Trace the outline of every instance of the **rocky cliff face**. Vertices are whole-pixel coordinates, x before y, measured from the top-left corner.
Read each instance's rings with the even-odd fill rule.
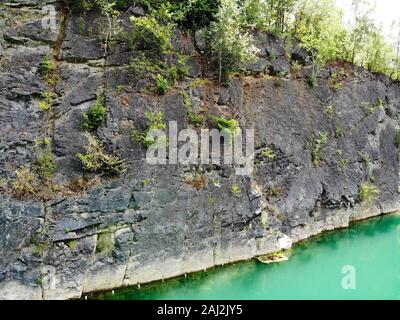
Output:
[[[15,0],[0,4],[0,173],[2,179],[0,200],[0,298],[41,299],[79,298],[85,293],[158,280],[280,250],[283,239],[293,243],[328,230],[347,226],[352,221],[399,210],[399,158],[395,141],[399,126],[400,86],[384,77],[344,64],[332,64],[320,73],[319,86],[314,89],[307,83],[310,68],[307,55],[295,44],[287,49],[279,39],[267,34],[255,34],[261,54],[245,76],[235,78],[225,87],[204,79],[208,72],[203,62],[200,44],[178,30],[174,37],[174,48],[186,55],[189,75],[163,97],[141,90],[148,82],[134,78],[127,65],[134,53],[121,43],[106,47],[99,28],[103,19],[96,11],[83,15],[70,13],[59,1]],[[256,168],[252,177],[237,177],[232,166],[151,166],[146,163],[144,145],[131,143],[131,127],[144,128],[145,112],[151,109],[163,111],[166,121],[176,120],[181,128],[190,126],[188,104],[193,112],[205,115],[220,115],[237,119],[242,128],[254,128],[256,136]],[[88,136],[82,129],[82,113],[94,104],[100,86],[104,90],[108,120],[96,133],[108,152],[126,160],[127,171],[118,177],[93,177],[87,186],[76,187],[83,172],[75,153],[84,151]],[[17,198],[10,189],[18,167],[31,165],[35,158],[35,138],[51,136],[57,167],[55,181],[59,188],[45,197]],[[42,6],[53,3],[57,10],[56,29],[50,30],[41,28]],[[379,189],[379,195],[372,201],[360,201],[360,187],[368,181]],[[54,60],[54,81],[40,76],[39,67],[45,55]],[[40,107],[42,92],[52,92],[56,95],[49,112]],[[142,12],[134,7],[120,16],[125,26],[130,14]],[[290,68],[295,59],[302,67]],[[205,120],[203,128],[212,126]]]

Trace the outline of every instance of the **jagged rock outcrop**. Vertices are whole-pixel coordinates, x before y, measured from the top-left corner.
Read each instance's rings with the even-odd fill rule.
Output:
[[[308,54],[295,43],[288,51],[280,40],[266,33],[256,33],[259,56],[246,75],[234,78],[227,88],[203,79],[209,72],[191,38],[178,30],[173,41],[175,49],[186,54],[190,74],[164,97],[138,91],[149,83],[134,78],[127,65],[134,54],[123,42],[107,48],[100,27],[102,19],[95,11],[84,16],[64,10],[64,5],[57,1],[14,1],[0,4],[0,174],[2,180],[0,208],[0,298],[41,299],[79,298],[85,293],[158,280],[280,250],[283,238],[295,242],[334,228],[345,227],[352,221],[399,210],[399,162],[395,139],[399,128],[400,86],[386,78],[343,63],[332,63],[320,73],[318,88],[312,89],[307,81],[310,71]],[[166,121],[176,120],[181,129],[189,124],[186,96],[192,110],[207,115],[215,114],[237,119],[242,128],[254,128],[256,135],[256,167],[253,177],[237,177],[232,166],[216,165],[190,167],[170,165],[152,166],[146,163],[144,146],[131,142],[130,135],[133,127],[141,129],[145,127],[145,112],[149,110],[164,111]],[[63,186],[82,176],[82,167],[75,154],[83,151],[88,139],[82,128],[82,113],[95,103],[98,89],[103,86],[106,99],[107,123],[96,132],[109,154],[117,154],[126,161],[127,172],[116,178],[102,177],[86,190],[78,192],[59,192],[46,201],[16,198],[9,189],[18,168],[33,163],[35,139],[51,134],[57,166],[56,184]],[[47,31],[40,30],[41,6],[55,3],[58,13],[55,30]],[[57,81],[50,86],[40,74],[39,67],[45,55],[56,58]],[[360,203],[359,187],[370,179],[381,192],[373,203]],[[57,96],[53,103],[51,117],[39,108],[40,94],[51,89]],[[120,16],[125,20],[132,14],[144,14],[137,7]],[[203,184],[194,186],[189,177],[202,176]],[[261,154],[267,146],[275,155],[269,159]],[[316,146],[319,134],[325,134],[327,141]],[[293,60],[304,66],[298,70],[292,69]],[[316,153],[321,162],[315,165]]]

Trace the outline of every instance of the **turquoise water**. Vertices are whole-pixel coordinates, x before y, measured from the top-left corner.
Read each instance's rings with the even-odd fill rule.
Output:
[[[400,215],[392,215],[356,224],[349,229],[337,231],[320,236],[295,247],[292,255],[288,261],[279,263],[266,265],[256,261],[247,262],[216,268],[212,270],[170,280],[146,285],[141,288],[128,288],[115,291],[114,296],[110,293],[97,294],[96,299],[121,299],[125,300],[138,299],[395,299],[400,300]],[[342,268],[347,265],[354,267],[355,277],[351,278],[351,283],[355,285],[355,289],[342,289],[342,279],[347,275],[342,273]]]

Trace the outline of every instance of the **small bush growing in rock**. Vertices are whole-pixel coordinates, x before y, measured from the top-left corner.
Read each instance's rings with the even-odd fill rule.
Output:
[[[232,140],[235,138],[238,133],[240,128],[238,123],[237,120],[233,119],[227,119],[221,116],[217,116],[211,115],[210,118],[217,126],[220,131],[222,132],[226,132]]]
[[[295,60],[292,64],[292,66],[291,71],[296,75],[300,72],[302,67],[301,64],[300,64],[296,61]]]
[[[23,167],[16,171],[15,176],[16,176],[12,183],[12,187],[11,191],[16,197],[23,198],[34,197],[41,200],[50,200],[54,192],[58,190],[57,186],[52,183],[52,181],[57,169],[52,151],[51,141],[48,137],[43,139],[36,139],[34,148],[35,154],[35,158],[33,163],[32,170],[27,167]]]
[[[313,74],[309,77],[308,82],[308,83],[312,88],[316,88],[318,84],[317,76]]]
[[[49,91],[45,91],[41,93],[42,100],[39,103],[39,108],[43,111],[49,111],[51,108],[51,106],[56,95],[54,92]]]
[[[335,132],[335,138],[338,139],[344,136],[344,125],[341,123],[336,127]]]
[[[334,111],[334,107],[332,105],[328,105],[330,106],[326,107],[325,111],[325,115],[330,119],[332,119],[333,118],[335,113]]]
[[[87,112],[83,114],[84,119],[83,128],[88,131],[95,131],[106,122],[106,109],[104,105],[104,99],[103,97],[99,97],[96,102],[95,105],[90,108]]]
[[[157,138],[150,138],[148,135],[149,132],[153,130],[166,130],[166,125],[163,119],[164,117],[164,112],[159,112],[149,111],[145,113],[146,121],[146,129],[144,132],[140,132],[134,128],[131,133],[131,142],[136,143],[142,142],[147,148],[154,144],[158,141]]]
[[[231,191],[235,196],[239,196],[242,192],[242,191],[239,185],[236,184],[232,185],[231,190]]]
[[[384,105],[383,101],[381,97],[379,97],[377,98],[377,102],[376,104],[378,108],[383,108],[384,106]]]
[[[106,154],[102,146],[101,142],[92,136],[88,135],[88,144],[85,149],[86,149],[86,154],[78,153],[77,152],[76,156],[81,162],[85,170],[91,172],[100,172],[109,175],[117,175],[125,172],[125,167],[124,160],[119,159],[118,157]]]
[[[271,161],[275,160],[276,156],[275,152],[270,148],[268,147],[266,148],[264,148],[261,153],[263,157],[270,161]]]
[[[42,76],[46,76],[50,74],[54,69],[54,67],[51,61],[47,55],[45,56],[44,56],[42,61],[41,62],[39,66],[39,71]]]
[[[283,187],[271,186],[267,188],[266,195],[269,198],[279,198],[283,196],[285,192],[284,188]]]
[[[96,252],[107,255],[112,255],[113,251],[114,251],[115,245],[113,237],[111,233],[100,233],[97,239]]]
[[[52,146],[51,141],[48,137],[43,139],[36,139],[35,144],[35,159],[34,166],[35,172],[38,178],[44,183],[48,183],[54,176],[57,168],[54,160],[54,156],[52,152]]]
[[[169,88],[168,80],[161,75],[157,75],[156,78],[157,93],[163,95],[164,95],[168,92]]]
[[[322,149],[328,142],[328,134],[326,133],[319,133],[314,135],[314,136],[309,142],[307,146],[310,150],[311,152],[311,156],[313,164],[317,167],[321,166],[322,162],[321,153]]]
[[[369,182],[361,185],[359,189],[359,198],[360,202],[365,202],[369,203],[373,202],[380,193],[380,190],[375,186],[371,183]]]
[[[35,188],[33,184],[34,182],[35,177],[34,176],[31,172],[29,168],[25,167],[23,167],[16,171],[15,175],[17,176],[12,184],[12,192],[17,196],[21,198],[23,198],[34,195],[35,193]]]
[[[204,122],[204,117],[194,112],[189,112],[189,122],[196,127],[200,127]]]

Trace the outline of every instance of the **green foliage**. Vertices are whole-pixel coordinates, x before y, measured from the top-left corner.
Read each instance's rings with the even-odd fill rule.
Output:
[[[339,162],[339,167],[341,172],[343,173],[346,165],[347,165],[348,161],[349,160],[344,159],[340,159]]]
[[[342,68],[341,68],[338,70],[332,71],[330,74],[328,81],[328,85],[331,89],[336,90],[340,90],[344,85],[344,80],[346,77],[346,73],[344,69]]]
[[[192,30],[197,30],[208,27],[215,19],[215,15],[217,14],[220,3],[220,0],[195,0],[189,1],[179,1],[184,3],[181,7],[185,6],[186,8],[184,16],[180,24],[185,27]]]
[[[278,34],[284,34],[290,27],[289,20],[290,22],[290,17],[293,12],[296,1],[294,0],[243,0],[243,18],[245,25],[272,32]]]
[[[143,178],[142,185],[145,189],[150,183],[151,182],[150,179],[146,178],[144,180]]]
[[[16,177],[12,184],[12,192],[17,196],[21,198],[23,198],[34,195],[35,193],[34,181],[35,177],[27,167],[23,167],[21,168],[15,172]]]
[[[107,113],[106,109],[104,105],[104,98],[99,96],[94,106],[91,107],[87,112],[83,114],[84,121],[83,126],[84,129],[88,131],[95,131],[106,122],[106,113]]]
[[[342,123],[341,123],[336,127],[335,132],[335,138],[338,139],[344,136],[344,127]]]
[[[235,184],[233,184],[231,188],[231,192],[236,196],[239,196],[242,192],[242,190],[239,185]]]
[[[184,28],[193,30],[193,31],[207,27],[215,18],[215,14],[217,13],[220,2],[219,0],[145,0],[136,0],[135,3],[143,6],[150,12],[162,18],[163,22],[167,19],[171,22],[173,22]]]
[[[309,76],[308,83],[312,88],[316,88],[318,84],[317,76],[316,72],[312,71],[314,72]]]
[[[242,8],[238,6],[235,0],[221,0],[221,5],[216,16],[216,21],[211,23],[208,35],[211,44],[212,58],[218,69],[218,78],[220,82],[230,74],[236,72],[241,72],[251,62],[255,60],[258,49],[254,46],[252,37],[242,28]]]
[[[251,44],[253,39],[246,31],[253,28],[270,31],[285,37],[288,44],[292,38],[297,38],[311,54],[313,65],[310,83],[314,88],[317,84],[318,72],[329,60],[341,60],[348,61],[374,72],[382,72],[395,79],[400,79],[400,60],[398,50],[386,40],[381,28],[373,21],[373,7],[367,1],[355,0],[352,5],[354,20],[350,28],[342,23],[342,14],[335,4],[334,0],[173,0],[85,0],[78,0],[73,3],[78,3],[85,10],[96,7],[109,16],[117,9],[126,8],[131,4],[142,5],[147,12],[147,17],[133,17],[133,29],[130,42],[140,51],[145,51],[145,58],[150,60],[150,56],[158,61],[150,61],[154,65],[159,66],[161,57],[171,50],[169,42],[171,29],[177,26],[195,31],[200,29],[208,35],[207,43],[211,50],[211,58],[217,67],[220,81],[231,73],[240,72],[245,68],[246,64],[254,58],[255,49]],[[341,89],[344,83],[339,79],[329,83],[330,87],[335,90]],[[396,24],[394,33],[400,35]]]
[[[164,113],[162,112],[147,111],[145,114],[146,122],[146,128],[144,132],[140,132],[134,128],[131,133],[131,141],[134,143],[138,143],[140,142],[144,144],[146,148],[147,148],[154,144],[158,141],[156,136],[153,138],[149,137],[149,132],[157,130],[166,130],[166,125],[164,121]]]
[[[311,140],[309,142],[307,146],[311,152],[311,159],[315,167],[320,167],[322,163],[322,160],[321,155],[322,149],[328,142],[328,134],[324,132],[324,133],[318,132],[320,133],[315,134]]]
[[[192,106],[189,94],[187,92],[183,91],[181,93],[183,100],[184,105],[188,112],[189,122],[191,124],[195,126],[195,127],[199,127],[204,123],[205,119],[205,117],[192,110]]]
[[[117,175],[125,172],[125,165],[124,160],[119,159],[118,157],[106,154],[100,141],[88,134],[88,144],[85,148],[87,152],[85,154],[77,153],[76,156],[81,162],[85,170],[91,172],[99,173],[103,173],[109,175]]]
[[[155,17],[152,16],[138,17],[131,16],[132,27],[132,31],[130,35],[130,42],[134,45],[136,49],[146,52],[146,56],[158,59],[162,56],[170,52],[172,48],[170,42],[171,34],[171,30],[170,26],[166,26],[159,23]]]
[[[169,82],[173,83],[188,75],[188,69],[185,56],[173,50],[170,42],[171,38],[171,31],[173,27],[169,19],[160,17],[159,11],[156,15],[153,11],[152,14],[144,17],[131,17],[132,25],[132,32],[126,35],[129,46],[138,52],[131,60],[130,67],[135,76],[142,78],[147,76],[155,78],[156,86],[156,92],[163,94],[168,92]],[[168,15],[168,9],[160,6],[159,10],[163,9],[167,10],[163,15]]]
[[[47,101],[43,100],[39,102],[39,107],[42,111],[46,111],[45,112],[50,110],[51,108],[51,106]]]
[[[32,242],[30,247],[32,254],[43,254],[46,250],[50,248],[51,244],[48,242],[38,242],[40,243],[35,242],[33,244]],[[37,280],[41,283],[43,282],[43,278],[42,276]]]
[[[157,93],[163,95],[164,95],[168,92],[169,88],[168,80],[166,79],[161,75],[157,75],[156,78]]]
[[[39,72],[42,76],[46,76],[53,72],[54,68],[53,64],[47,55],[45,56],[44,56],[39,66]]]
[[[76,249],[77,245],[77,241],[75,240],[71,240],[67,242],[67,246],[72,250]]]
[[[98,9],[104,14],[110,14],[116,9],[122,9],[127,8],[129,4],[132,5],[137,1],[135,0],[72,0],[71,5],[72,11],[78,13],[85,13],[90,10],[94,9]]]
[[[117,93],[122,94],[124,92],[125,88],[123,85],[119,85],[115,88]]]
[[[204,86],[212,83],[211,82],[209,79],[202,79],[198,78],[189,83],[188,87],[189,89],[193,89]]]
[[[292,62],[292,66],[291,70],[294,74],[298,74],[301,70],[302,66],[297,61],[293,61],[295,62]]]
[[[396,148],[400,149],[400,130],[398,130],[395,135],[394,143],[396,147]]]
[[[238,133],[240,128],[238,123],[237,120],[233,119],[226,119],[225,117],[212,115],[208,117],[216,124],[216,125],[221,132],[223,132],[227,133],[231,140],[236,137]]]
[[[294,36],[300,40],[303,46],[311,53],[313,65],[312,74],[309,81],[311,86],[314,87],[317,85],[317,75],[319,71],[325,64],[329,60],[341,59],[345,57],[346,30],[341,23],[341,11],[335,7],[333,0],[300,0],[301,4],[296,12],[296,16],[293,28]]]
[[[263,157],[264,157],[268,160],[270,161],[274,161],[276,157],[276,154],[275,153],[271,148],[267,147],[268,148],[264,148],[261,153]]]
[[[12,188],[11,190],[14,195],[20,198],[34,197],[43,200],[48,200],[56,189],[52,181],[57,169],[52,151],[51,139],[47,138],[42,139],[36,139],[34,148],[35,154],[35,158],[33,162],[32,170],[26,166],[22,167],[15,172],[15,178],[12,183]]]
[[[379,97],[377,98],[377,102],[376,104],[378,108],[382,109],[384,106],[384,105],[383,101],[381,97]]]
[[[330,119],[334,117],[334,109],[332,105],[328,105],[330,106],[326,107],[325,111],[325,115]]]
[[[49,91],[45,91],[41,93],[41,97],[44,99],[39,102],[39,108],[43,111],[48,112],[46,111],[50,111],[53,101],[56,96],[57,95],[53,92]]]
[[[284,191],[283,187],[271,186],[267,188],[266,194],[268,198],[279,198],[283,196],[285,191]]]
[[[35,160],[34,164],[35,172],[38,178],[44,183],[48,183],[54,176],[56,172],[57,167],[54,160],[54,156],[52,152],[52,144],[50,138],[46,138],[42,139],[35,139]]]
[[[147,111],[146,113],[145,111],[146,122],[147,128],[150,130],[156,130],[161,129],[159,130],[164,130],[166,129],[166,125],[163,119],[164,117],[164,113],[162,112]]]
[[[359,198],[360,202],[364,202],[369,203],[373,202],[380,193],[380,190],[375,186],[369,182],[361,185],[359,189]]]
[[[115,244],[113,236],[111,233],[100,233],[97,239],[96,252],[99,253],[106,255],[112,255],[113,252],[115,248]]]
[[[205,120],[204,116],[198,114],[194,112],[189,112],[189,122],[196,127],[201,127]]]

